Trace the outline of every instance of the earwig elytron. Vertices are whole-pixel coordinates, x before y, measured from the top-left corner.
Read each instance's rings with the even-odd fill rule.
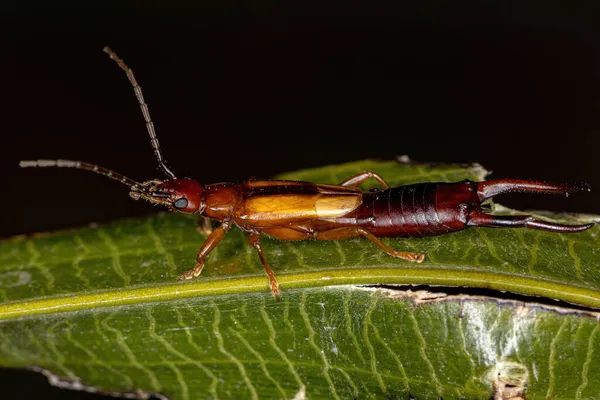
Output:
[[[424,260],[424,254],[396,251],[381,241],[378,237],[398,237],[439,235],[457,231],[470,227],[523,227],[554,232],[578,232],[591,228],[594,224],[566,225],[542,221],[529,216],[499,216],[485,213],[482,207],[483,201],[497,195],[511,192],[561,194],[568,195],[574,192],[591,190],[586,183],[556,184],[528,180],[504,179],[479,182],[465,181],[454,183],[422,183],[391,188],[381,176],[367,170],[336,185],[317,184],[297,181],[249,181],[242,183],[222,183],[203,185],[193,179],[177,178],[164,161],[148,108],[132,71],[114,52],[105,46],[104,51],[125,71],[140,105],[159,167],[168,176],[167,180],[150,180],[141,183],[102,167],[80,161],[60,160],[21,161],[20,167],[46,167],[73,168],[91,171],[118,181],[130,187],[130,196],[134,199],[143,199],[167,207],[170,211],[199,214],[209,219],[221,221],[221,225],[213,230],[205,226],[210,233],[198,253],[195,267],[179,276],[182,280],[200,276],[208,255],[216,247],[233,224],[248,232],[248,241],[257,251],[270,282],[271,291],[277,298],[280,294],[278,284],[262,250],[260,240],[262,234],[282,240],[339,240],[359,236],[369,239],[388,255],[419,263]],[[358,186],[369,179],[375,179],[384,190],[363,192]]]

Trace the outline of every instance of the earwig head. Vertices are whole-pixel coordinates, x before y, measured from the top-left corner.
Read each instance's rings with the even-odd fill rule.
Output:
[[[206,205],[204,199],[203,188],[201,184],[195,180],[182,178],[182,179],[177,178],[172,180],[162,181],[153,180],[142,183],[140,188],[133,186],[129,196],[135,199],[143,198],[153,203],[163,205],[169,207],[170,211],[188,213],[202,213]]]

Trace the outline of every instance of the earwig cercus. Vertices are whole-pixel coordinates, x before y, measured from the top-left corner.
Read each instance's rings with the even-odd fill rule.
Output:
[[[262,234],[282,240],[339,240],[359,236],[369,239],[388,255],[417,263],[423,262],[425,256],[419,253],[396,251],[381,241],[378,237],[398,237],[439,235],[462,230],[468,227],[522,227],[554,232],[579,232],[590,228],[595,224],[567,225],[538,220],[530,216],[503,216],[486,213],[482,207],[482,202],[497,195],[511,192],[559,194],[567,195],[579,191],[590,191],[590,186],[584,183],[566,183],[556,184],[530,180],[504,179],[479,182],[465,181],[454,183],[421,183],[391,188],[381,176],[367,170],[336,185],[318,184],[308,182],[276,180],[203,185],[192,179],[178,178],[164,161],[148,108],[132,71],[113,51],[105,46],[104,51],[126,72],[141,108],[160,169],[167,175],[168,179],[139,182],[100,166],[79,161],[63,160],[20,161],[20,167],[52,167],[88,170],[118,181],[130,187],[130,195],[134,200],[143,199],[167,207],[170,211],[203,215],[205,223],[211,220],[221,221],[221,225],[212,231],[207,223],[204,228],[211,232],[198,252],[195,267],[179,276],[182,280],[200,276],[208,255],[219,243],[233,224],[247,232],[250,245],[257,251],[269,280],[272,293],[279,298],[279,285],[261,247],[260,240]],[[368,179],[375,179],[384,190],[376,191],[363,191],[358,187]]]

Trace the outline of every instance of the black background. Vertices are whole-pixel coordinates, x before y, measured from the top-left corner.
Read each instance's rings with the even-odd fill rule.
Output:
[[[600,146],[600,11],[597,1],[404,1],[383,3],[314,1],[278,2],[216,0],[186,3],[167,9],[152,1],[63,4],[23,2],[3,16],[2,92],[0,237],[72,227],[156,212],[150,204],[131,201],[124,186],[89,173],[55,169],[19,170],[20,159],[55,158],[77,159],[100,164],[139,180],[160,177],[140,112],[126,75],[100,50],[108,44],[133,68],[145,94],[167,160],[176,173],[208,183],[270,177],[275,173],[367,158],[389,159],[405,153],[415,160],[438,162],[478,162],[494,172],[494,177],[516,177],[558,181],[588,181],[597,190],[565,199],[542,196],[510,196],[502,202],[515,207],[600,213],[600,181],[598,153]],[[45,388],[42,378],[2,370],[0,380],[10,380],[15,399],[33,396],[36,390],[57,398],[84,398],[88,395]]]

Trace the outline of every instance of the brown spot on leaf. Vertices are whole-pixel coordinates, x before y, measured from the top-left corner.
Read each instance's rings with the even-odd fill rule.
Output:
[[[509,361],[499,361],[492,370],[490,376],[494,390],[493,400],[526,400],[525,396],[526,388],[529,382],[529,373],[527,368],[521,364]]]

